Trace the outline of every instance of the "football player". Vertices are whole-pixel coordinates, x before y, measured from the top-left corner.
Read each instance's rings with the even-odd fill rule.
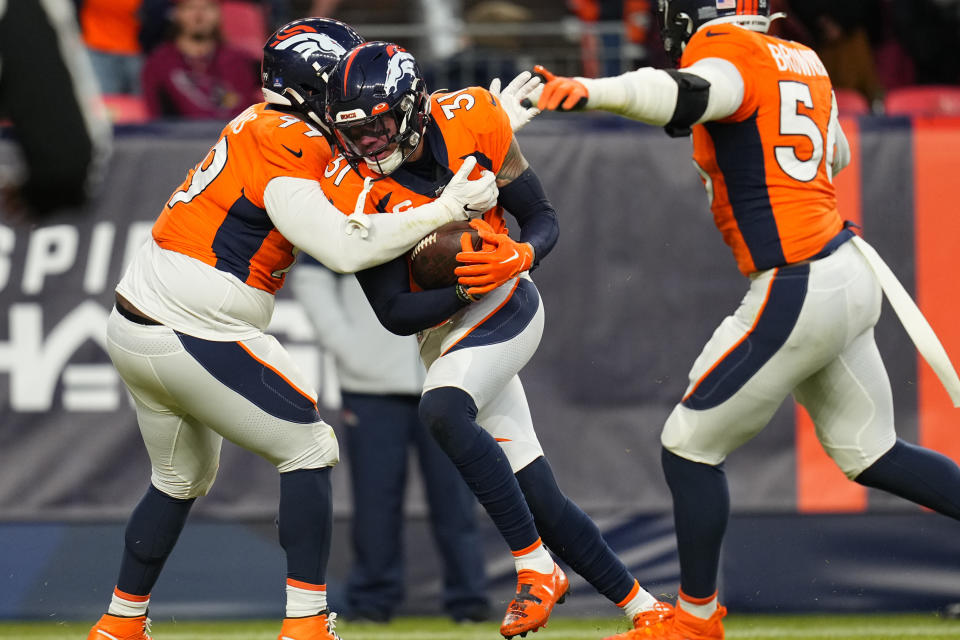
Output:
[[[883,263],[838,212],[832,177],[849,162],[850,150],[839,124],[831,82],[818,56],[805,46],[766,35],[771,18],[767,0],[660,0],[658,10],[664,45],[679,67],[667,70],[644,68],[615,77],[595,79],[557,77],[540,67],[547,81],[537,103],[542,110],[601,109],[663,127],[672,135],[693,135],[693,160],[707,189],[715,222],[750,285],[738,309],[723,321],[691,368],[688,389],[667,420],[662,432],[662,465],[673,499],[681,572],[678,606],[652,626],[642,622],[616,639],[722,640],[725,609],[717,603],[717,576],[721,544],[729,514],[729,494],[722,464],[728,454],[760,432],[789,394],[809,411],[824,449],[848,477],[864,485],[885,490],[955,518],[960,518],[960,470],[951,459],[896,438],[890,385],[872,333],[881,309],[881,288],[897,288],[895,278],[881,277]]]
[[[328,165],[322,185],[336,207],[359,214],[392,212],[402,219],[413,206],[425,206],[436,198],[446,180],[472,158],[498,176],[499,203],[473,222],[486,246],[473,252],[468,233],[462,236],[458,285],[424,291],[412,284],[407,258],[402,257],[356,274],[381,323],[394,334],[417,334],[427,374],[419,407],[420,416],[484,506],[513,553],[518,574],[516,593],[507,610],[499,632],[507,638],[541,628],[569,588],[568,579],[547,551],[545,545],[633,618],[657,605],[603,540],[597,525],[560,491],[536,435],[518,372],[533,355],[542,336],[544,316],[539,294],[528,273],[550,252],[558,236],[557,216],[537,177],[522,154],[501,101],[480,87],[428,94],[414,56],[393,43],[367,43],[349,52],[330,74],[326,116],[341,153]],[[509,211],[520,226],[518,242],[509,237],[503,210]]]
[[[277,340],[264,333],[272,314],[275,295],[300,249],[336,271],[351,272],[387,261],[407,251],[426,233],[451,220],[464,219],[495,204],[497,192],[492,172],[468,180],[474,158],[447,182],[442,196],[401,216],[379,215],[351,219],[330,205],[318,182],[333,152],[320,128],[326,71],[362,39],[347,25],[333,20],[312,18],[289,23],[272,35],[265,45],[263,61],[264,103],[252,105],[224,128],[218,141],[169,198],[153,228],[152,237],[137,253],[116,289],[116,305],[106,328],[109,355],[135,401],[138,422],[152,465],[151,485],[129,518],[119,576],[108,611],[89,632],[89,640],[148,640],[147,608],[152,589],[197,497],[205,495],[215,480],[223,437],[264,457],[280,472],[279,538],[287,560],[286,610],[280,637],[289,640],[329,640],[337,638],[326,602],[325,573],[331,536],[331,468],[339,461],[335,432],[318,415],[315,393]]]

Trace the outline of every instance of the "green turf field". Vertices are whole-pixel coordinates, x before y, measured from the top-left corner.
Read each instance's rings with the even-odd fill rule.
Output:
[[[727,639],[776,640],[797,638],[807,640],[891,640],[905,638],[923,638],[927,640],[960,640],[960,621],[941,619],[932,614],[911,614],[907,615],[807,616],[761,616],[733,615],[727,618]],[[497,623],[456,625],[443,618],[403,618],[387,625],[342,621],[337,624],[337,632],[346,640],[500,640]],[[152,635],[157,640],[275,640],[279,630],[279,621],[180,622],[165,620],[154,622]],[[624,629],[624,622],[610,618],[554,618],[548,628],[527,636],[527,640],[597,640]],[[12,640],[85,640],[90,623],[68,622],[0,623],[0,638]]]

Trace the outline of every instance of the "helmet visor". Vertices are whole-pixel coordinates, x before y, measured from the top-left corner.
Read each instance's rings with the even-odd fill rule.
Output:
[[[336,134],[344,150],[351,156],[357,158],[364,158],[376,161],[384,158],[394,151],[398,146],[400,134],[398,124],[392,113],[388,112],[356,121],[335,123]]]

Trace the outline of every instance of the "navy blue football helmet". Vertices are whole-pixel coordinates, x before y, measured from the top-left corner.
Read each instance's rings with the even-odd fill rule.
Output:
[[[347,51],[364,42],[352,27],[336,20],[324,18],[305,18],[288,23],[271,35],[264,45],[261,72],[263,96],[266,102],[293,107],[299,110],[314,123],[325,129],[325,124],[322,116],[327,84],[326,75]]]
[[[325,117],[340,150],[353,167],[362,159],[372,170],[386,176],[397,169],[417,147],[429,122],[429,100],[421,72],[413,56],[399,45],[385,42],[370,42],[357,47],[344,56],[329,75]]]
[[[766,32],[771,21],[768,0],[659,0],[657,11],[664,48],[674,62],[678,64],[685,45],[697,30],[708,23],[734,23],[751,30]]]

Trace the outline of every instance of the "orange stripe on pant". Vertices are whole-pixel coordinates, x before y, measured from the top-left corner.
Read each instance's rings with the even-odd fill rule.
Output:
[[[795,403],[795,431],[797,478],[797,509],[801,512],[856,512],[865,511],[867,506],[867,493],[866,488],[849,480],[823,450],[817,437],[812,421],[804,408]],[[856,119],[841,119],[841,125],[850,144],[852,158],[851,163],[834,178],[839,208],[842,218],[861,224],[861,176],[859,138],[859,129]]]
[[[960,146],[960,127],[956,119],[916,119],[913,124],[916,287],[915,299],[955,366],[960,362],[960,303],[957,296],[957,249],[960,244],[960,218],[956,203],[956,187],[953,179],[960,171],[960,157],[956,151]],[[956,460],[960,460],[960,441],[957,437],[957,413],[936,375],[926,362],[918,354],[918,416],[919,444],[938,451]]]

